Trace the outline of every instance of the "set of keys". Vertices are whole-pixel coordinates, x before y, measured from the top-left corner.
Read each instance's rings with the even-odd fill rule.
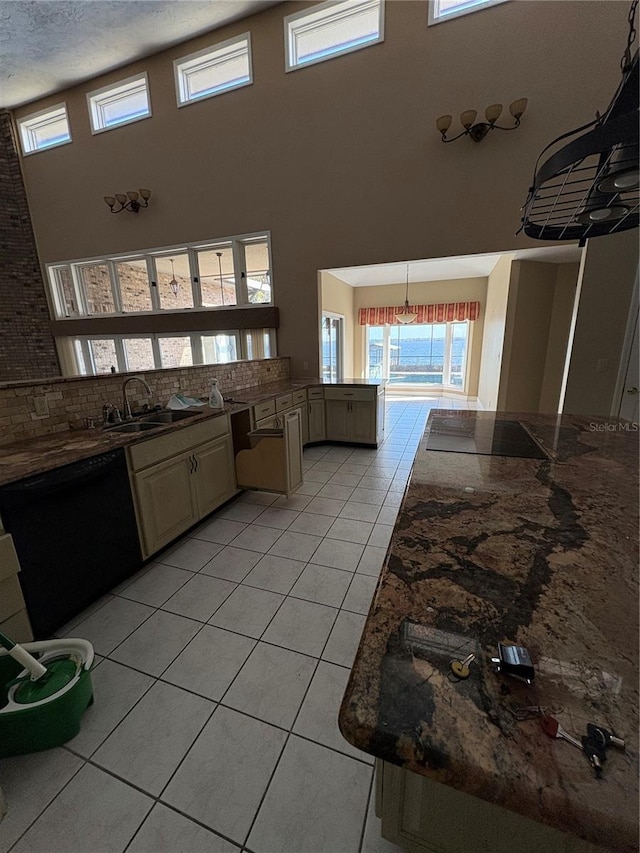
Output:
[[[582,751],[588,758],[595,771],[596,778],[602,778],[603,763],[606,759],[606,749],[612,745],[624,751],[625,741],[611,733],[604,727],[591,723],[587,724],[587,734],[583,736],[580,741],[565,731],[554,716],[546,715],[541,718],[541,726],[544,732],[550,737],[563,739]]]

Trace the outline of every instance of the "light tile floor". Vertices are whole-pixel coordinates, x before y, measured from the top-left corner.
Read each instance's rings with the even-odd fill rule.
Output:
[[[373,758],[348,744],[337,729],[338,710],[417,447],[430,408],[473,408],[464,399],[437,398],[388,399],[385,438],[379,450],[323,445],[304,450],[304,485],[290,500],[263,492],[245,493],[235,499],[70,623],[59,633],[90,639],[99,657],[93,676],[96,703],[84,714],[81,733],[64,747],[0,762],[0,779],[10,811],[0,826],[0,850],[15,853],[239,853],[392,853],[400,849],[382,839],[373,809]]]

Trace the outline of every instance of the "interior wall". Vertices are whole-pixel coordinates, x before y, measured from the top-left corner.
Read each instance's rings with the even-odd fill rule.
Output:
[[[544,371],[538,409],[540,412],[557,413],[560,409],[561,390],[575,300],[580,265],[577,263],[558,264],[552,310],[549,326],[548,342],[544,366]]]
[[[553,308],[557,271],[557,265],[537,262],[516,260],[512,262],[508,302],[505,341],[499,399],[499,408],[504,411],[525,412],[537,412],[541,394],[549,336],[549,330]]]
[[[587,241],[586,253],[579,289],[579,300],[573,333],[572,348],[567,368],[563,407],[564,413],[607,416],[617,409],[616,384],[632,299],[634,283],[638,268],[638,230],[629,231]]]
[[[320,303],[322,312],[327,311],[344,316],[344,337],[343,370],[344,378],[360,378],[361,374],[355,375],[354,370],[354,339],[356,335],[356,324],[357,320],[354,310],[354,288],[337,278],[327,271],[321,271],[320,276]]]
[[[627,2],[509,2],[428,28],[426,2],[386,2],[384,43],[285,74],[282,17],[308,5],[290,1],[15,111],[19,117],[65,100],[74,142],[24,158],[23,170],[42,262],[84,258],[270,229],[275,302],[280,309],[280,352],[292,355],[292,374],[314,376],[318,371],[317,269],[530,247],[529,238],[515,235],[536,157],[551,138],[589,120],[607,105],[619,81],[618,57],[627,35]],[[248,30],[252,36],[254,84],[177,109],[172,64],[175,59]],[[92,136],[87,116],[86,93],[144,70],[149,74],[153,117]],[[435,128],[436,116],[525,97],[530,101],[520,129],[513,133],[493,132],[479,145],[466,138],[444,146]],[[153,190],[149,208],[134,216],[112,216],[102,197],[142,186]]]
[[[469,396],[476,396],[478,392],[478,379],[480,366],[484,325],[485,306],[487,294],[487,279],[483,277],[427,282],[411,282],[409,286],[409,304],[426,304],[475,301],[480,301],[480,314],[478,319],[472,323],[471,349],[468,364],[468,379],[467,392]],[[377,286],[361,286],[353,288],[355,324],[358,322],[358,312],[360,308],[393,306],[402,306],[405,300],[406,283]],[[366,335],[361,333],[359,343],[356,337],[355,368],[359,376],[364,376],[366,363]]]
[[[481,346],[481,358],[478,381],[478,400],[487,411],[497,409],[504,342],[512,258],[508,255],[503,255],[498,261],[487,279],[486,305],[484,311],[484,325]]]

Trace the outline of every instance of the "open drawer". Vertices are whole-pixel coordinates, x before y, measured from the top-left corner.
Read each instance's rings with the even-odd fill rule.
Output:
[[[257,489],[290,495],[298,489],[302,483],[302,438],[300,414],[298,409],[284,415],[284,424],[282,428],[269,428],[243,431],[241,419],[231,423],[234,438],[236,477],[238,488],[245,489]]]

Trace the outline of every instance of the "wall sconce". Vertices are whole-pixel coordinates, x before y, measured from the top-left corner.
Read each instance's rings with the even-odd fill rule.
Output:
[[[133,213],[137,213],[140,209],[148,207],[148,201],[152,192],[148,189],[141,188],[137,191],[128,191],[126,195],[122,194],[117,194],[115,196],[105,196],[104,201],[109,206],[111,213],[118,213],[127,210]],[[115,204],[121,205],[116,209]]]
[[[513,130],[519,127],[521,117],[526,109],[528,101],[525,97],[510,103],[509,110],[515,122],[512,127],[506,127],[495,124],[502,113],[503,104],[493,104],[487,107],[485,111],[486,122],[475,123],[477,111],[473,110],[466,110],[460,116],[460,123],[465,129],[456,136],[450,139],[446,139],[446,134],[451,125],[452,115],[441,115],[436,121],[437,130],[441,133],[443,143],[453,142],[463,136],[468,136],[476,142],[481,141],[492,129]]]

